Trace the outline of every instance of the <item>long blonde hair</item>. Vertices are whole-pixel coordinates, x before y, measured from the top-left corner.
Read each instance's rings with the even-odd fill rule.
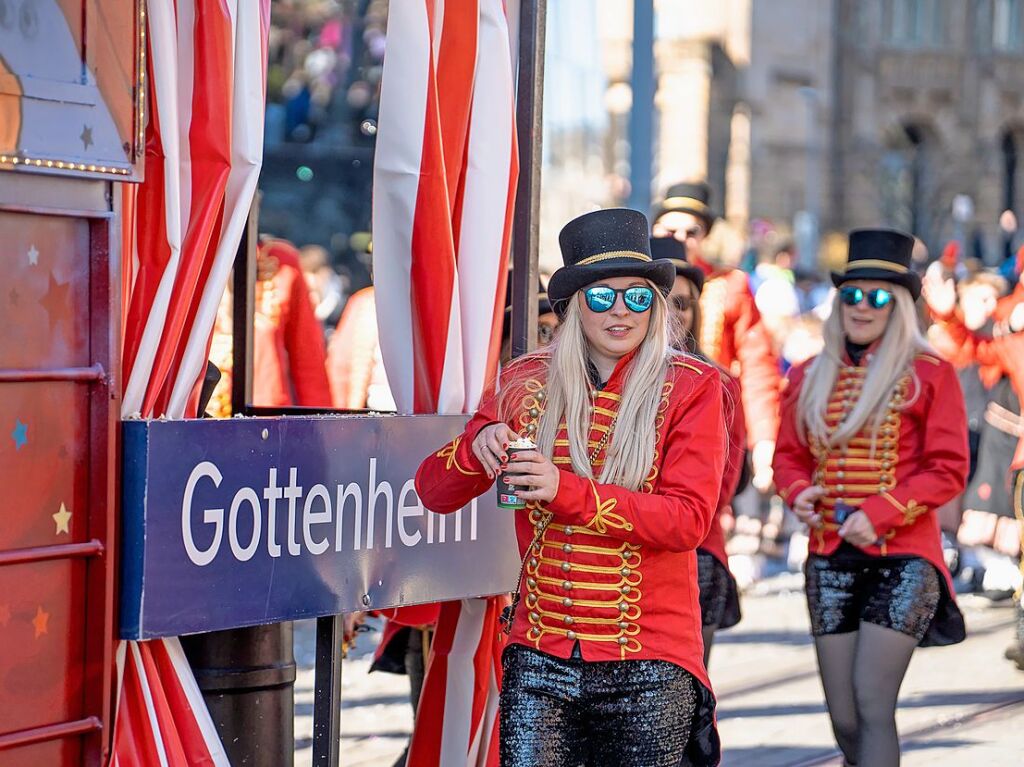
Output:
[[[895,302],[879,345],[869,361],[860,395],[849,414],[830,436],[825,420],[828,404],[839,373],[845,348],[845,335],[842,325],[842,306],[838,292],[833,301],[832,312],[824,326],[824,349],[809,366],[797,401],[798,429],[804,440],[809,435],[828,446],[845,445],[870,422],[872,441],[876,440],[890,400],[903,378],[910,373],[912,377],[912,391],[919,390],[912,362],[919,352],[932,350],[920,329],[914,301],[907,289],[893,284],[889,289],[894,294]],[[916,393],[906,399],[912,403]]]
[[[656,429],[655,424],[670,360],[682,354],[673,347],[673,334],[666,300],[658,288],[652,284],[655,295],[648,330],[626,372],[623,390],[604,464],[599,477],[594,476],[590,462],[588,442],[593,406],[588,368],[589,349],[582,322],[582,310],[575,294],[570,300],[554,339],[541,353],[529,355],[527,359],[547,359],[548,371],[545,389],[545,408],[540,418],[535,438],[539,452],[550,458],[554,453],[554,446],[561,424],[565,422],[572,467],[577,475],[635,490],[639,489],[648,475],[654,460]],[[514,383],[503,387],[504,392],[519,388]]]

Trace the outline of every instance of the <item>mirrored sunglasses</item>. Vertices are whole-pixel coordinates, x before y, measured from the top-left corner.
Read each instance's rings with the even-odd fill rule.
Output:
[[[842,286],[839,291],[840,298],[843,303],[848,306],[857,306],[866,298],[869,306],[874,309],[881,309],[890,304],[894,299],[893,293],[885,289],[877,288],[866,291],[859,287],[853,286]]]
[[[642,313],[647,311],[652,307],[654,292],[649,286],[635,286],[623,289],[615,289],[605,286],[595,286],[585,289],[584,294],[585,300],[590,310],[596,313],[602,313],[608,311],[614,306],[617,296],[621,294],[626,308],[635,313]]]

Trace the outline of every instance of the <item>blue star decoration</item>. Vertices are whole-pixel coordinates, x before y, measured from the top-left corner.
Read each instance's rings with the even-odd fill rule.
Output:
[[[16,419],[16,424],[11,436],[15,442],[16,450],[20,451],[20,450],[27,442],[27,425]]]

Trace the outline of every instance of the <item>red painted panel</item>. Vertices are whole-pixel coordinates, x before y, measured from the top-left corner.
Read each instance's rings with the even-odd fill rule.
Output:
[[[57,741],[36,744],[7,751],[0,751],[0,764],[4,767],[56,767],[60,765],[82,765],[81,748],[81,740],[78,736]]]
[[[0,346],[0,369],[32,369],[89,365],[89,226],[87,220],[0,211],[0,237],[4,266],[4,278],[0,285],[0,327],[4,328],[4,341]]]
[[[83,718],[83,665],[85,609],[85,564],[81,561],[57,561],[10,566],[0,568],[0,680],[0,711],[4,712],[0,729],[8,732]],[[6,764],[4,752],[0,752],[0,763]]]
[[[89,508],[89,384],[62,382],[36,383],[0,384],[0,487],[5,489],[0,496],[0,513],[4,522],[0,527],[0,550],[88,541],[87,515]]]

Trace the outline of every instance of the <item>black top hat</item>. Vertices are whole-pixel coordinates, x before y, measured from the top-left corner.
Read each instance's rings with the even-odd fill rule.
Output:
[[[565,266],[554,273],[549,281],[548,295],[556,313],[564,313],[568,299],[585,286],[602,279],[625,276],[633,276],[652,281],[666,296],[674,285],[675,267],[665,260],[651,260],[647,218],[639,211],[622,208],[599,210],[579,216],[565,225],[560,232],[559,241]]]
[[[850,232],[848,257],[845,272],[832,272],[832,282],[837,287],[850,280],[880,280],[899,285],[907,289],[915,300],[920,296],[922,284],[920,276],[911,270],[911,256],[914,244],[913,236],[898,230],[881,228],[877,229],[857,229]]]
[[[717,217],[710,205],[711,195],[710,186],[705,182],[682,182],[670,186],[666,192],[665,197],[657,206],[654,213],[654,222],[667,213],[675,211],[689,213],[703,220],[705,225],[705,230],[709,232]]]
[[[677,275],[685,278],[695,285],[698,295],[702,290],[705,279],[704,271],[687,261],[685,244],[671,236],[663,238],[652,238],[650,242],[651,254],[654,259],[662,259],[670,261],[674,266]]]

